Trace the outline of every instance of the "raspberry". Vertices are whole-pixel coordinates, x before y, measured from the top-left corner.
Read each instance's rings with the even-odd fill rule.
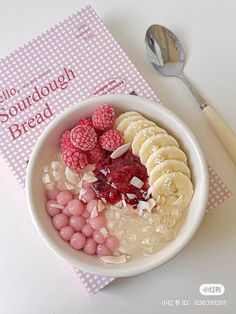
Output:
[[[82,169],[85,168],[88,163],[88,161],[87,154],[83,152],[79,152],[75,147],[72,148],[64,149],[61,155],[62,160],[66,166],[74,170]]]
[[[80,119],[78,123],[78,125],[87,125],[91,127],[93,127],[92,119],[90,118],[82,118],[84,119]]]
[[[125,142],[120,132],[116,130],[110,130],[106,132],[99,138],[99,142],[102,148],[109,151],[114,151]]]
[[[97,163],[103,159],[105,158],[105,152],[98,143],[97,143],[95,147],[90,151],[87,152],[88,158],[88,162],[91,164]]]
[[[93,113],[92,118],[93,126],[97,129],[102,131],[107,130],[113,127],[115,119],[115,114],[114,110],[112,106],[107,104],[104,104],[97,108],[95,112]]]
[[[61,150],[64,150],[69,148],[73,148],[75,146],[71,143],[70,136],[70,132],[72,131],[68,130],[65,130],[67,131],[63,132],[60,138],[60,142],[59,140]]]
[[[93,149],[97,142],[97,135],[94,128],[91,127],[87,125],[79,125],[77,126],[71,130],[70,138],[72,143],[74,146],[82,151],[87,151]]]

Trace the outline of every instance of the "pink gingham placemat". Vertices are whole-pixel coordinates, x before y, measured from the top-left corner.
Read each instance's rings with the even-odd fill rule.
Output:
[[[56,115],[75,103],[91,96],[112,93],[135,94],[159,102],[159,100],[109,32],[101,20],[89,5],[79,12],[74,14],[2,59],[0,61],[0,150],[1,154],[23,188],[28,158],[37,139],[44,129]],[[209,166],[210,178],[210,194],[208,208],[214,208],[232,194],[213,169]],[[114,278],[94,275],[75,269],[89,294],[92,295],[110,283]]]

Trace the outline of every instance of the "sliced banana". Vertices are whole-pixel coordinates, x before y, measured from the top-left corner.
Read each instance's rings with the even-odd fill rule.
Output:
[[[191,180],[187,176],[180,172],[173,172],[171,173],[161,175],[155,182],[154,181],[152,194],[154,198],[160,200],[160,206],[164,208],[177,208],[181,210],[186,209],[189,205],[191,201],[193,194],[193,186]]]
[[[115,128],[117,128],[117,127],[122,120],[128,117],[133,116],[139,115],[142,116],[140,113],[133,111],[127,111],[129,112],[125,112],[119,115],[116,119],[115,124]]]
[[[167,133],[165,130],[157,126],[152,126],[154,127],[149,127],[144,129],[144,130],[139,131],[135,136],[132,143],[132,150],[133,154],[137,156],[139,155],[139,151],[143,143],[150,137],[157,134]]]
[[[140,149],[139,154],[140,160],[143,165],[145,165],[150,155],[158,150],[158,148],[159,148],[163,146],[175,146],[179,147],[179,145],[177,141],[171,136],[167,134],[158,134],[148,138],[142,145]]]
[[[125,143],[127,143],[132,142],[135,136],[138,132],[147,128],[151,126],[155,127],[155,123],[152,121],[145,119],[141,119],[136,121],[131,122],[127,128],[126,129],[123,135],[124,137]]]
[[[143,118],[144,119],[146,118],[142,117],[138,114],[137,115],[133,115],[129,117],[127,117],[122,120],[121,121],[116,128],[117,130],[123,134],[126,129],[130,124],[131,122],[139,120]]]
[[[184,161],[182,162],[187,163],[187,158],[184,152],[179,148],[175,146],[164,146],[160,148],[155,152],[151,154],[150,155],[146,163],[147,173],[150,174],[150,173],[155,166],[165,160],[170,159],[174,159]]]
[[[186,164],[182,161],[178,160],[167,159],[169,160],[165,160],[159,164],[156,165],[152,170],[149,175],[149,179],[148,180],[150,185],[152,185],[159,177],[165,173],[178,172],[180,172],[184,174],[188,177],[190,178],[190,170]]]

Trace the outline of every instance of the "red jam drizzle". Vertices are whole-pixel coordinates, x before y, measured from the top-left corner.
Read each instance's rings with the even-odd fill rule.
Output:
[[[120,157],[115,159],[109,157],[103,161],[97,164],[94,173],[98,180],[94,182],[92,186],[98,198],[104,199],[111,204],[114,204],[120,201],[122,198],[125,199],[126,203],[131,205],[135,207],[140,200],[144,200],[147,193],[148,186],[147,179],[148,177],[146,169],[140,162],[139,157],[133,155],[131,150]],[[141,189],[138,188],[129,183],[134,176],[145,182]]]

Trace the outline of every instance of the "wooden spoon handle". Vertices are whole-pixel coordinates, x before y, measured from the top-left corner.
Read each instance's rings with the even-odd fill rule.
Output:
[[[211,106],[207,105],[203,108],[202,112],[204,113],[204,114],[215,133],[218,137],[224,146],[226,150],[231,157],[234,162],[236,163],[236,135],[224,121],[221,117]]]

